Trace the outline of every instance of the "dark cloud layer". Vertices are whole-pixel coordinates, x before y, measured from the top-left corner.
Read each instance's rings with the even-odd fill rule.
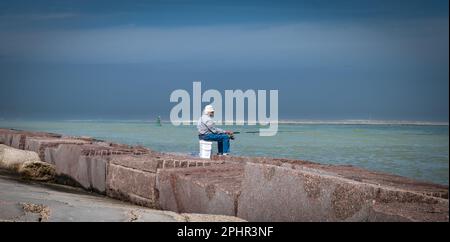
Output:
[[[170,92],[175,89],[190,89],[193,81],[200,80],[205,88],[223,89],[280,89],[280,118],[315,119],[395,119],[448,121],[448,80],[449,50],[448,1],[286,1],[281,3],[272,1],[225,2],[211,1],[136,1],[130,2],[120,1],[1,1],[0,9],[0,118],[22,117],[29,118],[151,118],[158,114],[167,117],[172,105],[169,101]]]

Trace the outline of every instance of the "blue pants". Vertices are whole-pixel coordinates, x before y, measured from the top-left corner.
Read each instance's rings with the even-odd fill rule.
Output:
[[[204,135],[199,135],[199,137],[201,140],[210,141],[217,141],[218,143],[218,153],[221,154],[225,153],[229,153],[230,145],[230,139],[228,135],[226,134],[206,134]]]

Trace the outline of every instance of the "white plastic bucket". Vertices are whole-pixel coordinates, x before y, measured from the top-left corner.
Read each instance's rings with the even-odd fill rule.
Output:
[[[199,142],[200,147],[200,151],[199,154],[200,158],[210,159],[211,155],[212,146],[212,142],[201,140]]]

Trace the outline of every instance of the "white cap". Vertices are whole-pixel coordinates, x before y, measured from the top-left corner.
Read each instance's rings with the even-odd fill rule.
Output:
[[[205,106],[204,110],[204,114],[207,114],[215,111],[212,105],[208,105],[206,106]]]

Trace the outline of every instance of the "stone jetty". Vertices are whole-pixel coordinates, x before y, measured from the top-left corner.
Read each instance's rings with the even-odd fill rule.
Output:
[[[131,146],[84,137],[72,137],[42,132],[35,132],[7,129],[0,129],[0,144],[24,150],[35,152],[41,161],[54,166],[57,182],[63,182],[138,205],[181,213],[211,214],[236,216],[249,221],[449,221],[448,186],[419,181],[395,175],[372,171],[352,166],[325,165],[308,161],[259,157],[214,157],[210,160],[187,156],[162,153],[143,147]]]

